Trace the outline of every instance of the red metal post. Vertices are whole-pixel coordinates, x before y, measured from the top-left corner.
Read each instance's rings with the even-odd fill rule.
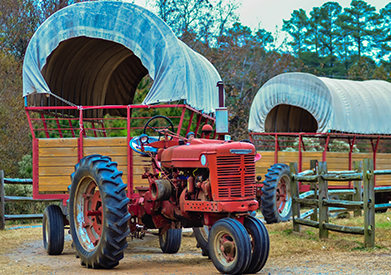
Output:
[[[194,112],[191,111],[189,122],[189,123],[186,130],[186,134],[190,132],[192,121],[194,116]]]
[[[84,133],[83,116],[83,108],[81,105],[79,108],[79,125],[80,129],[79,130],[78,147],[78,160],[82,159],[83,157],[83,139]]]
[[[322,157],[322,161],[325,162],[326,160],[326,156],[327,152],[330,139],[330,134],[328,134],[327,137],[324,150]]]
[[[131,107],[129,104],[127,107],[127,143],[128,163],[127,167],[128,173],[128,180],[127,178],[128,184],[128,188],[127,192],[128,194],[128,198],[131,198],[133,191],[133,152],[129,144],[130,144],[131,136],[131,114],[130,116],[131,111]]]
[[[68,119],[68,121],[70,126],[72,137],[75,137],[75,133],[73,128],[72,123],[70,119]]]
[[[195,137],[197,137],[198,132],[201,122],[202,116],[201,113],[198,117],[197,121],[197,125],[194,134],[195,132]]]
[[[46,135],[47,138],[49,138],[49,135],[47,125],[45,119],[44,114],[41,113],[41,116],[43,123]]]
[[[91,122],[93,131],[94,132],[94,136],[97,137],[97,129],[95,127],[95,123],[93,122]]]
[[[33,182],[33,198],[36,199],[38,198],[39,194],[39,151],[38,140],[37,138],[33,138]]]
[[[33,141],[35,138],[35,132],[32,124],[30,114],[29,116],[29,111],[26,110],[26,114],[28,121],[30,129],[30,131],[32,135]]]
[[[64,138],[63,137],[62,133],[61,128],[58,117],[56,117],[56,122],[58,129],[60,137],[60,138]]]
[[[181,130],[185,114],[186,108],[184,108],[183,107],[182,112],[179,123],[177,131],[176,135],[177,134],[179,137]]]
[[[348,139],[350,148],[349,155],[349,163],[348,170],[352,170],[352,155],[354,144],[355,144],[356,136],[354,136],[352,141],[351,143],[349,138],[349,141]],[[352,188],[352,183],[353,182],[349,181],[349,189]]]
[[[275,137],[275,150],[274,159],[274,163],[278,163],[278,151],[279,147],[278,140],[278,135],[276,132]]]
[[[299,172],[302,172],[302,141],[303,143],[302,139],[302,135],[300,133],[299,136],[299,146],[298,150],[299,158],[299,162],[298,166]]]

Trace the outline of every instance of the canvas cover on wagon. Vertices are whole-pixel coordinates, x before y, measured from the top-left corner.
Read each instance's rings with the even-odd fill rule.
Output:
[[[154,82],[142,104],[151,104],[183,100],[190,106],[208,113],[213,112],[218,105],[218,96],[216,84],[221,78],[212,64],[202,56],[191,49],[176,37],[170,28],[155,14],[141,7],[127,2],[111,1],[79,2],[62,9],[47,19],[34,34],[26,51],[23,68],[23,96],[38,94],[34,99],[28,96],[28,105],[33,106],[82,105],[86,106],[132,104],[135,91],[139,82],[148,73]]]
[[[336,79],[321,77],[306,73],[283,73],[271,79],[261,87],[254,99],[251,109],[248,129],[253,132],[313,132],[322,133],[333,132],[367,134],[391,134],[391,113],[390,109],[391,103],[391,83],[380,80],[357,81]]]

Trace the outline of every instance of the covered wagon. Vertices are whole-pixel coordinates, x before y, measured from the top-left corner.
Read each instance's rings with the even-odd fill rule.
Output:
[[[119,264],[127,244],[127,237],[141,238],[152,229],[158,230],[160,248],[166,253],[176,253],[181,246],[182,227],[198,229],[196,236],[218,270],[225,274],[256,273],[265,265],[269,251],[269,239],[266,227],[249,214],[259,207],[255,195],[255,148],[251,143],[223,140],[228,128],[228,114],[224,106],[223,89],[219,74],[211,63],[177,39],[169,27],[154,14],[136,5],[118,1],[92,1],[78,3],[62,9],[51,16],[41,25],[32,38],[26,51],[23,69],[23,94],[33,141],[33,198],[63,199],[62,207],[52,205],[45,209],[43,221],[43,240],[47,253],[57,255],[62,253],[64,241],[64,224],[69,224],[73,243],[82,265],[94,268],[113,268]],[[147,86],[147,75],[154,81],[145,97],[136,105],[135,100]],[[199,231],[204,227],[210,229],[209,239]],[[215,120],[214,112],[225,120]]]
[[[257,173],[265,176],[268,172],[265,167],[273,166],[269,174],[282,173],[275,167],[279,163],[297,162],[299,172],[310,169],[310,160],[327,161],[328,169],[334,171],[352,170],[353,161],[365,158],[373,158],[375,169],[391,169],[391,110],[391,83],[379,80],[356,81],[326,78],[306,73],[284,73],[271,79],[261,87],[254,99],[251,107],[248,127],[251,138],[262,155],[262,166],[257,167]],[[287,185],[278,181],[278,176],[266,176],[265,182],[266,188],[273,189],[276,197],[283,195],[276,208],[280,210],[276,220],[284,218],[290,214],[290,196]],[[391,186],[391,176],[376,176],[376,186]],[[376,203],[387,203],[391,200],[390,193],[377,193],[376,198]],[[330,183],[330,188],[351,188],[351,182]],[[302,185],[300,191],[308,191],[308,185]]]

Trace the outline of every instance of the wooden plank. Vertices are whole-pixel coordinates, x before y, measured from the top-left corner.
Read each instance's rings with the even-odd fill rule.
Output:
[[[83,141],[83,147],[127,147],[127,137],[107,137],[103,138],[84,138]]]
[[[78,159],[77,154],[73,156],[61,157],[51,157],[49,156],[45,157],[39,156],[39,162],[38,160],[39,166],[40,167],[73,167],[78,163]]]
[[[70,166],[66,167],[39,167],[39,177],[46,176],[69,176],[74,172],[74,168],[73,166]]]
[[[83,147],[83,152],[84,156],[95,154],[100,154],[106,156],[112,157],[117,156],[127,156],[127,147],[125,146],[117,147],[111,146],[113,147]]]
[[[39,157],[68,157],[77,156],[77,147],[66,147],[62,148],[39,148]]]
[[[321,225],[329,222],[329,209],[323,205],[323,201],[324,199],[328,199],[328,182],[322,179],[324,178],[320,177],[319,178],[319,182],[318,180],[319,188],[319,224]],[[327,173],[327,163],[325,162],[319,162],[318,170],[318,174],[322,175],[323,173]],[[322,226],[320,226],[319,227],[319,238],[328,238],[328,230]]]
[[[42,139],[38,139],[38,147],[41,148],[52,148],[63,147],[61,148],[68,147],[77,147],[78,144],[77,139],[77,138],[46,138]]]

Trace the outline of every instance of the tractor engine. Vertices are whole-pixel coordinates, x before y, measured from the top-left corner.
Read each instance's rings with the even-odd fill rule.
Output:
[[[147,145],[159,148],[152,159],[152,170],[147,171],[143,177],[149,180],[149,190],[144,190],[139,199],[135,200],[130,207],[132,217],[138,216],[147,228],[165,228],[198,227],[212,224],[222,217],[232,215],[248,215],[248,211],[255,211],[258,207],[258,203],[255,199],[255,148],[252,143],[192,138],[188,140],[180,140],[158,141]],[[142,205],[142,209],[134,207],[135,204]]]

